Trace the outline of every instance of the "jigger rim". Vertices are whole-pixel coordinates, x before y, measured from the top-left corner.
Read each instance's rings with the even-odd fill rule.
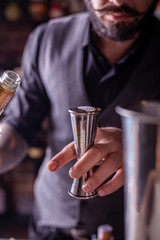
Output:
[[[140,121],[144,121],[144,122],[152,124],[157,123],[155,124],[160,124],[160,101],[151,101],[143,100],[138,102],[124,105],[116,107],[116,112],[123,117],[130,118],[136,118]]]
[[[89,106],[79,106],[77,107],[73,107],[68,110],[69,112],[69,113],[80,115],[87,115],[100,114],[101,110],[100,108]]]
[[[85,194],[87,195],[78,195],[73,193],[69,190],[68,192],[70,196],[75,198],[78,199],[85,199],[83,200],[88,199],[94,198],[98,196],[98,193],[96,192],[92,194],[87,194],[89,195]]]

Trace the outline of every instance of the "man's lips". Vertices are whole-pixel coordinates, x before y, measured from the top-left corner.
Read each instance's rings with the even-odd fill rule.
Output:
[[[114,15],[118,16],[116,15],[124,15],[124,16],[129,18],[130,17],[136,17],[144,15],[145,11],[144,13],[140,12],[142,13],[139,12],[135,9],[124,4],[123,5],[119,7],[113,5],[109,5],[107,4],[105,5],[101,8],[96,9],[92,9],[96,12],[98,12],[102,14]]]
[[[121,13],[109,13],[111,14],[106,14],[106,18],[111,21],[126,21],[130,19],[131,17],[131,16]]]

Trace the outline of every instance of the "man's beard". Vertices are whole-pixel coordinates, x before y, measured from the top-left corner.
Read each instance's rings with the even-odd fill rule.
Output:
[[[89,13],[93,29],[99,36],[118,42],[122,42],[128,40],[133,39],[136,33],[141,31],[149,22],[150,18],[152,15],[158,0],[155,0],[150,8],[147,12],[141,13],[138,12],[134,9],[125,5],[125,4],[119,7],[109,6],[104,7],[104,9],[100,10],[96,9],[98,10],[93,9],[92,5],[90,0],[85,0],[86,6]],[[125,21],[115,22],[110,22],[107,26],[103,24],[101,20],[100,21],[95,12],[101,12],[102,16],[102,17],[106,15],[107,14],[121,13],[129,17],[134,17],[134,21],[127,23]]]

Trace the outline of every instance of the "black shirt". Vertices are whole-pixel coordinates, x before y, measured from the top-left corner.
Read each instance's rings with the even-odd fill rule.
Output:
[[[133,48],[122,58],[116,62],[113,66],[109,63],[107,59],[99,50],[95,45],[92,40],[90,36],[85,36],[84,45],[83,43],[84,49],[84,63],[83,67],[84,73],[84,81],[88,96],[93,106],[100,107],[103,111],[114,99],[120,92],[125,85],[137,62],[137,58],[141,59],[140,58],[143,51],[146,34],[142,33],[143,37],[138,39],[135,44]]]

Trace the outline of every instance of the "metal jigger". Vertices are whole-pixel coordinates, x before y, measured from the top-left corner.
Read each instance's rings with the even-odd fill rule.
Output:
[[[79,106],[81,107],[73,108],[69,109],[69,111],[71,118],[72,127],[74,139],[75,148],[77,157],[77,160],[81,158],[84,153],[94,144],[94,141],[96,133],[98,120],[98,116],[100,113],[101,109],[92,107],[90,106]],[[85,193],[82,188],[82,186],[91,175],[92,177],[92,169],[90,169],[87,173],[83,174],[83,176],[82,177],[78,179],[74,179],[70,190],[69,193],[71,196],[80,199],[85,199],[92,198],[98,195],[96,191],[89,193]]]

